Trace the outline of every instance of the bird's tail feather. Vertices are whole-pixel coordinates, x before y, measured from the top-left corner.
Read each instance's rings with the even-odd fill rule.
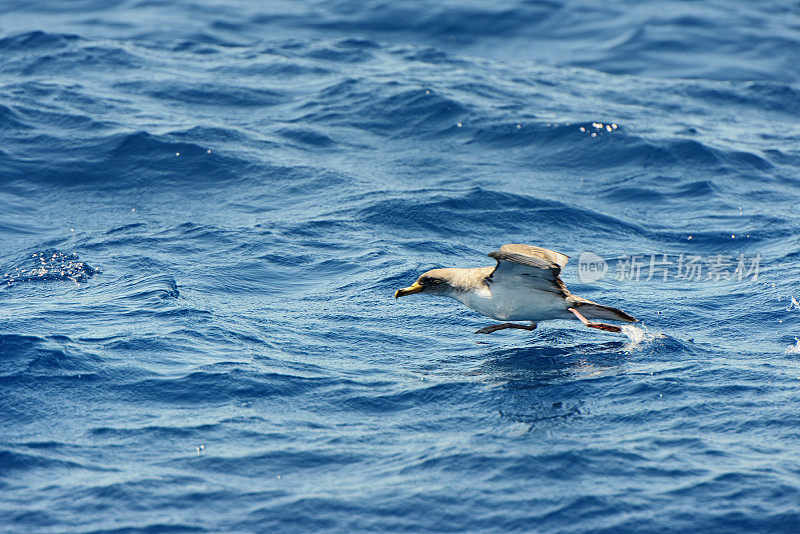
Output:
[[[609,306],[602,305],[586,299],[577,299],[575,307],[578,311],[588,319],[605,319],[629,322],[634,322],[638,321],[634,317],[619,309]]]

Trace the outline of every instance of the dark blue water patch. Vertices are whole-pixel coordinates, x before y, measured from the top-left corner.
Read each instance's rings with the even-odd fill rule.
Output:
[[[6,473],[12,473],[15,471],[19,471],[43,469],[54,469],[63,470],[84,468],[85,466],[71,461],[52,458],[38,454],[16,452],[5,450],[0,450],[0,465]]]
[[[165,378],[149,379],[119,386],[120,391],[135,402],[146,402],[157,399],[182,405],[186,405],[225,402],[233,400],[280,398],[289,395],[301,395],[313,391],[319,394],[330,394],[330,390],[345,385],[350,385],[350,381],[326,378],[313,378],[288,375],[268,374],[257,376],[242,370],[231,370],[224,373],[210,372],[198,372],[178,378]]]
[[[377,44],[364,40],[343,40],[332,46],[320,45],[314,47],[305,53],[304,56],[323,61],[329,61],[343,63],[357,63],[367,61],[373,57],[369,49],[377,48]]]
[[[521,195],[476,188],[457,195],[432,192],[424,195],[428,198],[422,202],[399,198],[375,202],[358,212],[358,219],[372,225],[382,225],[420,233],[429,232],[462,232],[481,228],[475,224],[486,221],[485,217],[490,216],[492,232],[508,231],[523,226],[531,230],[562,219],[568,214],[573,224],[589,228],[599,224],[615,227],[618,233],[636,233],[642,231],[633,225],[609,216],[585,210],[576,210],[559,202]]]
[[[93,71],[101,72],[109,68],[126,68],[142,67],[146,64],[139,56],[124,48],[106,44],[99,46],[75,36],[65,36],[44,34],[40,31],[32,34],[24,34],[15,39],[6,39],[6,43],[10,48],[8,61],[4,62],[0,70],[6,74],[36,77],[69,74],[80,68],[81,72]],[[33,48],[25,48],[22,44],[33,40]],[[31,50],[38,50],[38,54],[31,54]],[[15,44],[19,45],[16,49]]]
[[[423,33],[430,37],[447,39],[454,38],[461,42],[472,42],[479,36],[510,35],[529,25],[539,26],[546,21],[550,12],[557,7],[557,3],[546,3],[533,6],[518,6],[514,8],[482,8],[471,6],[458,5],[444,6],[429,2],[419,5],[388,4],[380,2],[373,2],[366,9],[358,10],[350,9],[331,11],[325,21],[307,19],[304,23],[316,28],[331,29],[338,31],[362,31],[367,28],[370,32],[409,33]]]
[[[16,110],[11,107],[3,105],[0,105],[0,130],[8,130],[16,132],[22,131],[29,128],[24,119]]]
[[[5,194],[0,196],[0,229],[7,238],[16,234],[21,236],[38,234],[49,225],[45,222],[31,217],[32,209],[30,199],[24,192],[19,190],[15,191],[8,190]],[[0,162],[2,162],[2,155],[0,152]]]
[[[7,83],[2,88],[5,98],[14,108],[17,117],[30,127],[39,126],[38,134],[51,131],[53,125],[85,131],[91,127],[97,130],[109,129],[109,122],[103,120],[103,116],[119,108],[119,101],[107,101],[95,95],[81,83],[70,83],[66,84],[49,81],[27,80],[16,83]],[[64,102],[70,103],[65,107]]]
[[[608,198],[622,202],[642,202],[646,203],[655,202],[668,202],[668,197],[654,189],[643,187],[621,187],[617,186],[608,189],[610,190],[606,194]],[[708,194],[702,187],[692,186],[689,184],[683,188],[686,191],[692,191],[691,196],[704,196]]]
[[[695,197],[708,197],[714,194],[716,189],[712,181],[705,180],[700,181],[695,181],[682,184],[677,190],[673,191],[673,196],[694,198]]]
[[[109,229],[106,233],[106,235],[112,235],[120,233],[127,233],[131,231],[145,228],[147,226],[143,223],[133,223],[122,226],[118,227]]]
[[[33,31],[6,37],[0,40],[0,50],[7,52],[27,53],[44,49],[49,50],[65,48],[81,39],[79,35],[53,34],[40,31]]]
[[[53,158],[47,160],[46,170],[40,175],[43,180],[57,185],[81,187],[104,187],[108,188],[137,187],[158,175],[157,179],[162,186],[168,186],[170,182],[179,183],[187,181],[189,176],[206,176],[209,183],[238,180],[241,176],[233,170],[240,166],[227,156],[213,153],[210,148],[193,143],[153,136],[145,132],[115,134],[90,143],[73,143],[65,148],[63,144]],[[20,160],[14,164],[13,174],[7,178],[18,179],[24,176],[31,161]],[[93,144],[92,157],[79,160],[79,154]],[[48,140],[40,138],[28,140],[27,144],[34,142],[56,149]],[[145,173],[150,173],[150,178],[143,178]]]
[[[535,146],[540,149],[552,145],[562,147],[568,144],[572,144],[586,136],[585,130],[589,130],[588,136],[594,133],[601,136],[607,134],[603,128],[597,128],[590,123],[566,124],[561,126],[546,124],[502,124],[489,125],[470,129],[472,137],[467,144],[478,143],[502,149],[529,146]]]
[[[269,49],[264,52],[272,54],[271,60],[259,59],[253,59],[249,61],[224,64],[218,66],[213,69],[217,74],[230,76],[261,77],[271,79],[299,78],[318,77],[335,74],[327,65],[310,64],[302,61],[292,61],[282,53],[283,49]]]
[[[182,141],[188,143],[201,139],[210,146],[220,146],[228,143],[243,144],[248,143],[250,140],[246,134],[234,128],[228,128],[208,126],[194,126],[185,130],[174,130],[169,133],[170,138],[180,139]],[[209,149],[210,148],[206,148],[206,153]]]
[[[43,149],[49,145],[55,150],[58,144],[63,148],[63,141],[55,139],[42,131],[47,131],[47,126],[70,129],[76,132],[91,132],[95,134],[104,130],[109,131],[109,125],[95,120],[91,117],[80,113],[56,112],[46,109],[19,106],[20,115],[24,117],[27,125],[38,127],[30,135],[18,140],[18,144],[23,146],[40,145]],[[84,102],[87,108],[92,106],[93,102]]]
[[[159,37],[155,39],[150,39],[145,35],[141,40],[137,39],[137,44],[156,51],[161,50],[169,50],[180,53],[187,52],[198,55],[202,57],[217,54],[233,47],[237,47],[252,43],[251,39],[243,39],[231,32],[225,32],[224,36],[218,32],[208,31],[200,31],[181,35],[182,39],[176,41],[174,38],[167,38]]]
[[[333,85],[320,92],[320,98],[303,106],[304,113],[297,121],[352,127],[395,138],[407,135],[403,132],[439,132],[446,131],[455,126],[456,122],[468,114],[468,107],[455,99],[421,88],[390,88],[390,94],[374,102],[372,97],[376,92],[383,93],[379,86],[372,86],[352,80],[346,80]],[[322,101],[327,103],[323,106],[319,106]]]
[[[177,299],[180,295],[177,284],[174,278],[167,274],[155,274],[147,276],[125,276],[113,282],[114,288],[113,290],[116,298],[143,302],[144,301],[160,301]]]
[[[506,151],[510,149],[532,149],[530,153],[519,154],[527,161],[550,168],[554,166],[575,169],[593,170],[598,168],[611,169],[616,166],[666,169],[691,165],[697,170],[725,171],[729,169],[740,172],[761,174],[772,170],[773,166],[768,160],[757,154],[743,151],[723,151],[691,139],[676,139],[666,142],[644,138],[629,133],[621,126],[615,123],[587,122],[556,124],[503,123],[484,126],[465,122],[464,135],[469,135],[466,145],[479,144]],[[451,132],[457,135],[460,130],[460,123]]]
[[[460,60],[452,56],[445,51],[440,49],[431,47],[414,46],[412,47],[404,47],[394,50],[393,53],[401,55],[408,60],[434,64],[457,64]]]
[[[218,472],[226,475],[253,476],[274,478],[275,474],[290,471],[317,471],[325,469],[332,464],[345,469],[348,465],[360,463],[364,459],[356,453],[341,452],[337,453],[318,451],[304,451],[300,452],[279,450],[256,456],[238,457],[215,457],[208,455],[198,458],[186,459],[175,464],[187,464],[196,469],[201,469],[205,472]]]
[[[323,149],[335,146],[336,142],[328,136],[322,133],[310,129],[288,128],[280,129],[278,133],[288,141],[312,148]]]
[[[761,111],[777,112],[781,115],[788,114],[797,114],[800,110],[798,103],[798,89],[789,84],[773,82],[755,81],[741,84],[722,86],[711,88],[692,86],[686,87],[686,93],[696,98],[711,102],[726,102],[730,105],[739,107],[746,111],[756,110]]]
[[[431,386],[398,393],[359,395],[350,395],[339,408],[346,410],[355,410],[361,413],[390,413],[412,409],[420,405],[434,405],[447,399],[446,402],[455,402],[464,390],[461,384],[453,383],[451,384],[436,384]]]
[[[0,337],[0,351],[5,357],[1,360],[0,373],[4,376],[12,374],[19,370],[23,360],[32,361],[38,357],[38,348],[44,339],[32,336],[10,335],[4,335]]]
[[[235,86],[229,83],[223,85],[215,84],[202,85],[202,84],[172,81],[155,84],[150,81],[137,81],[133,82],[119,82],[116,88],[129,93],[145,95],[159,101],[175,101],[178,105],[193,106],[214,106],[221,101],[232,107],[259,108],[286,103],[288,96],[277,90],[260,87]]]
[[[189,143],[171,143],[167,140],[152,135],[146,132],[137,132],[128,134],[119,135],[106,141],[107,145],[113,147],[109,152],[109,156],[124,156],[151,160],[155,158],[165,160],[170,156],[177,157],[182,153],[186,156],[192,156],[197,157],[204,153],[208,154],[208,149]]]

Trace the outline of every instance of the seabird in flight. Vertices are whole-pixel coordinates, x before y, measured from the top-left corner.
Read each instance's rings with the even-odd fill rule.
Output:
[[[607,319],[628,322],[636,322],[634,317],[616,308],[596,303],[570,293],[558,275],[569,259],[566,255],[536,246],[517,244],[508,244],[488,254],[498,262],[495,267],[434,269],[424,273],[411,286],[395,291],[394,298],[419,293],[450,297],[484,315],[500,321],[527,321],[530,325],[507,322],[482,328],[475,333],[486,334],[508,328],[534,330],[538,322],[557,319],[578,319],[588,327],[619,333],[622,327],[601,323],[591,322],[590,319]]]

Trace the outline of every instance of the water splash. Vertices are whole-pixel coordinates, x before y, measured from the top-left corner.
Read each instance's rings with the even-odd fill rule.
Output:
[[[641,327],[630,325],[621,325],[621,332],[628,337],[629,341],[625,348],[629,350],[637,347],[644,342],[650,342],[659,337],[663,337],[663,334],[652,334],[646,326]]]
[[[796,343],[795,345],[790,345],[785,349],[786,354],[800,354],[800,338],[795,337]]]
[[[2,282],[9,286],[17,283],[24,282],[59,280],[69,280],[76,283],[85,281],[100,270],[80,261],[78,255],[74,253],[66,253],[53,249],[49,249],[41,252],[34,252],[20,264],[9,269],[2,277]]]

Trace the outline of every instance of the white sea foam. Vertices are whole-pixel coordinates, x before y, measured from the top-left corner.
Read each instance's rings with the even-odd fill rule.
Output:
[[[621,325],[621,332],[626,335],[630,341],[626,346],[626,349],[630,349],[638,347],[641,343],[653,341],[655,339],[664,336],[661,334],[652,334],[646,326]]]

